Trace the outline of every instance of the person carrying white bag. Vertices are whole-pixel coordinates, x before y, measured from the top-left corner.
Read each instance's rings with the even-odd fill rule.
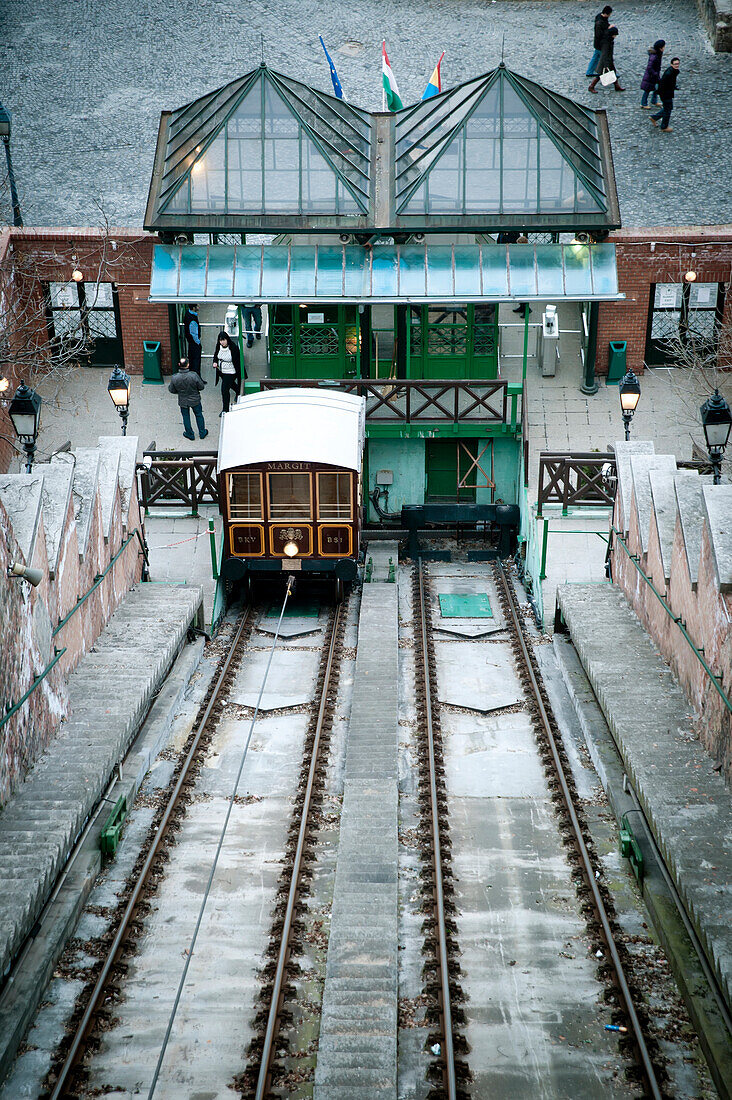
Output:
[[[594,77],[587,90],[596,95],[596,87],[599,82],[604,86],[614,85],[615,91],[620,92],[626,90],[620,84],[616,72],[614,58],[614,45],[618,32],[617,26],[611,24],[603,41],[597,69],[600,75]]]

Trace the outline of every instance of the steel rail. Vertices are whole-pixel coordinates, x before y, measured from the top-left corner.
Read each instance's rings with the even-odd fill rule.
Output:
[[[442,874],[442,867],[434,744],[433,715],[431,692],[431,673],[427,640],[427,610],[425,600],[424,565],[420,562],[418,572],[420,627],[422,640],[422,657],[424,672],[424,692],[429,771],[432,843],[433,854],[435,903],[438,938],[438,962],[440,974],[443,1043],[441,1052],[448,1100],[456,1100],[457,1091],[449,981],[449,968]]]
[[[594,868],[587,849],[552,729],[552,724],[545,706],[524,633],[516,602],[516,598],[500,559],[496,563],[496,570],[513,624],[515,636],[520,646],[525,668],[551,753],[553,763],[565,807],[569,816],[574,834],[574,842],[581,859],[585,878],[592,895],[593,905],[601,926],[605,942],[613,965],[616,981],[631,1028],[649,1095],[655,1100],[662,1100],[662,1093],[657,1081],[655,1071],[644,1039],[642,1027],[636,1012],[601,894],[596,882]]]
[[[119,957],[136,908],[152,867],[167,832],[167,828],[197,753],[200,741],[215,706],[243,634],[252,614],[252,607],[247,607],[242,614],[204,713],[197,725],[195,734],[157,830],[144,864],[139,874],[91,995],[73,1038],[71,1045],[50,1096],[50,1100],[60,1100],[66,1093],[66,1087],[82,1052],[82,1048],[111,972]]]
[[[296,849],[293,859],[290,884],[270,1005],[255,1094],[256,1100],[264,1100],[271,1085],[272,1065],[279,1025],[279,1015],[282,1007],[285,972],[291,955],[291,931],[300,888],[300,879],[310,813],[310,805],[319,759],[321,736],[325,722],[331,676],[339,634],[339,629],[344,612],[345,602],[336,605],[332,621],[328,651],[305,791]]]

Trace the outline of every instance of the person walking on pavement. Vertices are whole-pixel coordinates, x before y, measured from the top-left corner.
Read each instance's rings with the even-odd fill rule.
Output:
[[[229,411],[230,397],[232,390],[238,398],[240,394],[242,378],[246,378],[246,371],[243,367],[240,351],[235,340],[231,339],[223,329],[218,336],[213,358],[213,362],[216,378],[216,384],[221,383],[222,409],[220,416]]]
[[[201,376],[201,356],[202,350],[199,319],[198,318],[198,308],[196,304],[191,304],[186,307],[183,319],[183,323],[186,339],[189,365],[191,370]]]
[[[650,109],[657,104],[658,100],[657,86],[659,81],[663,50],[665,46],[665,40],[657,40],[648,51],[649,57],[645,72],[640,85],[643,92],[641,103],[641,109]],[[648,104],[649,93],[651,96],[651,105]]]
[[[680,61],[679,57],[674,57],[658,83],[658,92],[661,100],[662,108],[657,114],[649,116],[651,121],[655,127],[660,119],[662,132],[673,132],[669,125],[680,66]]]
[[[587,69],[586,76],[590,78],[598,75],[598,71],[597,67],[603,42],[609,28],[609,17],[612,12],[612,8],[607,4],[595,18],[594,27],[594,51]]]
[[[244,304],[242,307],[244,324],[247,340],[247,347],[252,348],[255,334],[257,340],[261,340],[262,317],[261,308],[258,304]]]
[[[607,72],[616,72],[614,58],[614,45],[618,32],[617,26],[612,25],[609,28],[602,45],[598,67],[600,74]],[[592,93],[596,94],[596,86],[600,80],[600,75],[596,75],[589,86],[588,90]],[[626,90],[620,84],[617,75],[613,85],[616,92],[622,92]]]
[[[208,434],[205,424],[202,408],[201,393],[206,384],[199,374],[189,369],[189,361],[185,358],[181,358],[178,365],[178,371],[172,378],[168,387],[170,392],[177,394],[184,427],[183,436],[191,441],[195,438],[191,424],[191,410],[194,413],[199,431],[200,438],[204,439]]]

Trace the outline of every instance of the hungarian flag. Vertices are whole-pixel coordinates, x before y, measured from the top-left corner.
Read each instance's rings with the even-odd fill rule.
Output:
[[[403,105],[399,93],[397,83],[392,71],[386,50],[385,41],[382,44],[382,65],[383,87],[387,107],[391,111],[395,111],[401,109]]]
[[[441,62],[445,55],[444,50],[434,69],[424,92],[421,98],[425,100],[441,92],[441,83],[440,68]]]

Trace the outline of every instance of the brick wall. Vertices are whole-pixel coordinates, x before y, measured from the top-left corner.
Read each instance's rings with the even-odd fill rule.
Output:
[[[732,277],[732,226],[681,228],[662,227],[639,230],[622,230],[610,235],[608,241],[616,246],[619,290],[627,295],[625,301],[601,303],[599,309],[596,370],[598,374],[608,374],[608,345],[610,340],[627,340],[627,366],[638,373],[644,370],[647,328],[652,283],[680,283],[687,271],[694,270],[697,274],[697,281],[725,283],[728,289],[725,298],[724,322],[732,326],[732,294],[728,291]]]
[[[703,650],[705,659],[729,696],[732,685],[732,593],[721,590],[715,566],[710,532],[704,521],[697,580],[693,583],[681,521],[677,512],[668,581],[664,574],[656,515],[652,509],[646,552],[642,546],[639,515],[635,495],[631,497],[630,513],[626,520],[622,513],[622,494],[617,492],[613,524],[620,531],[627,529],[627,548],[638,560],[638,564],[671,609],[675,617],[680,617],[698,649]],[[615,543],[611,553],[613,582],[623,589],[627,599],[681,684],[698,716],[697,727],[701,742],[732,781],[732,724],[730,714],[694,652],[674,620],[665,610],[624,550]]]
[[[170,373],[170,336],[167,305],[152,305],[148,300],[153,248],[158,238],[140,231],[117,228],[107,230],[63,228],[55,229],[13,229],[4,233],[6,249],[3,260],[3,242],[0,238],[0,262],[12,275],[13,293],[25,302],[34,295],[37,306],[33,313],[38,317],[40,327],[36,338],[43,343],[47,338],[40,303],[41,283],[68,282],[74,267],[78,267],[89,281],[111,281],[117,285],[125,370],[140,375],[143,369],[143,340],[159,340],[161,344],[163,371]]]

